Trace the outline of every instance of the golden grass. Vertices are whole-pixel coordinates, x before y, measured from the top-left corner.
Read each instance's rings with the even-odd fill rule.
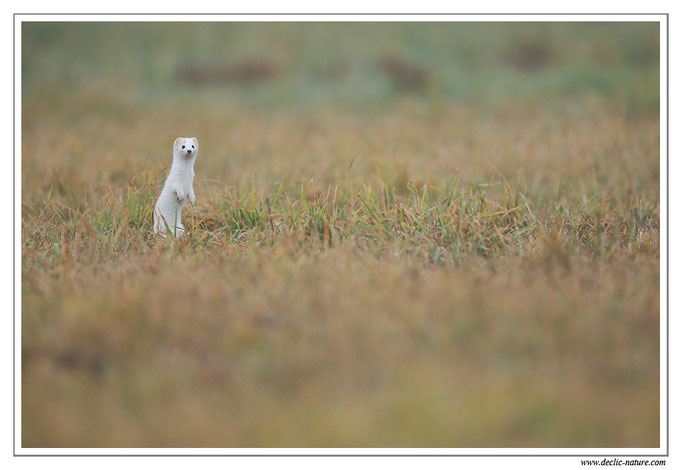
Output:
[[[25,279],[26,312],[43,312],[24,321],[24,445],[67,446],[428,446],[566,446],[657,445],[658,404],[656,263],[648,263],[632,274],[632,262],[618,261],[607,269],[588,262],[567,275],[547,276],[523,266],[509,266],[494,274],[484,269],[420,268],[400,260],[374,261],[336,249],[295,256],[284,249],[239,256],[224,254],[180,260],[155,256],[63,274],[62,282],[39,286]],[[648,289],[625,288],[641,281],[640,275],[649,276]]]
[[[72,140],[53,146],[52,137],[88,135],[50,125],[51,132],[24,133],[22,240],[23,446],[296,446],[457,447],[554,446],[658,446],[659,255],[655,121],[611,121],[600,115],[555,124],[542,116],[479,118],[470,110],[451,110],[430,121],[380,118],[361,133],[353,117],[331,112],[317,119],[322,131],[292,139],[293,129],[307,126],[306,117],[246,119],[225,138],[217,131],[232,118],[224,114],[202,136],[197,168],[197,206],[187,212],[188,237],[180,241],[156,240],[151,231],[151,209],[164,175],[167,151],[147,152],[143,136],[152,133],[141,124],[115,126],[98,141]],[[468,115],[467,128],[450,135],[448,124],[460,114]],[[114,141],[131,150],[115,155]],[[364,150],[349,169],[354,149]],[[533,143],[530,128],[545,138]],[[38,165],[41,154],[52,158]]]

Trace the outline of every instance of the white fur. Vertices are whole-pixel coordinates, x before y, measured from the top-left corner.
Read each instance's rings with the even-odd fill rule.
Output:
[[[165,235],[168,231],[175,236],[181,236],[185,230],[181,220],[182,209],[187,199],[193,206],[195,202],[195,195],[193,190],[194,164],[198,150],[198,142],[195,137],[187,138],[180,137],[175,140],[173,148],[173,162],[167,178],[154,210],[154,232]]]

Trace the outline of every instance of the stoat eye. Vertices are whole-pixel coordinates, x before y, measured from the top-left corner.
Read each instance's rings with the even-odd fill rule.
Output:
[[[183,145],[182,148],[183,150],[185,147],[185,145]]]
[[[193,144],[192,146],[193,150],[195,148]]]

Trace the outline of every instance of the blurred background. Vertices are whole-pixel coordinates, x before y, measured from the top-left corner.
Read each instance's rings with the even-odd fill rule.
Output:
[[[334,105],[363,112],[384,106],[402,95],[411,95],[436,108],[444,101],[498,103],[502,100],[522,100],[549,107],[565,105],[570,98],[594,96],[634,113],[658,111],[659,24],[653,23],[235,23],[23,23],[22,82],[24,97],[39,95],[46,98],[55,91],[105,94],[123,103],[142,104],[186,99],[199,105],[206,101],[219,102],[224,106],[249,105],[264,110],[280,107],[308,108]]]
[[[657,139],[659,99],[659,29],[657,23],[221,23],[28,23],[22,25],[23,180],[27,190],[45,191],[53,182],[53,173],[72,174],[75,179],[119,184],[149,168],[159,171],[170,163],[170,147],[177,135],[198,136],[202,151],[197,177],[235,184],[235,175],[254,174],[262,184],[280,180],[283,175],[313,181],[320,189],[343,178],[362,182],[378,171],[402,189],[407,181],[426,178],[441,185],[455,176],[472,183],[499,173],[532,185],[529,174],[519,170],[527,164],[546,170],[547,178],[534,175],[544,187],[558,184],[559,174],[565,187],[587,192],[583,184],[586,169],[594,170],[602,180],[612,175],[593,155],[628,137],[627,125],[654,126],[650,138]],[[640,154],[621,163],[628,173],[658,177],[658,165]],[[569,151],[554,140],[558,129],[584,147]],[[40,159],[45,151],[70,158]],[[490,140],[493,131],[502,142]],[[646,190],[635,180],[635,188]]]

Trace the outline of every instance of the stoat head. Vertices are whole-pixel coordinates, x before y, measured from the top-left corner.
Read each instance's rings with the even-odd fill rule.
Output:
[[[174,155],[179,156],[186,159],[190,159],[196,155],[198,151],[198,140],[194,137],[188,138],[182,137],[178,137],[174,143]]]

